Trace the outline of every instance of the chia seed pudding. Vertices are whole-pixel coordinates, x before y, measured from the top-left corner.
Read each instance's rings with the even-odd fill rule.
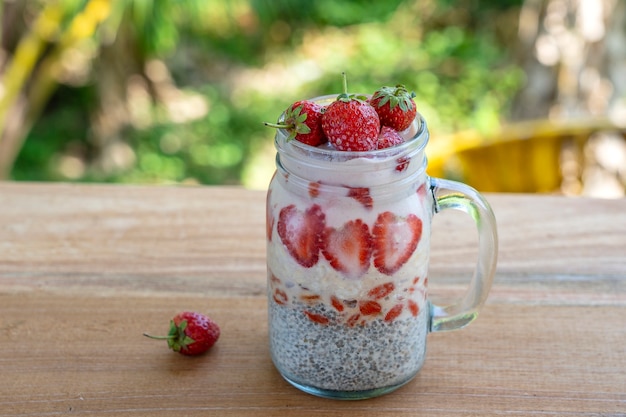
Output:
[[[271,300],[269,304],[271,353],[274,364],[287,380],[311,391],[322,391],[325,396],[332,396],[335,391],[339,397],[366,391],[374,391],[387,388],[394,389],[411,380],[421,368],[424,360],[428,312],[426,308],[420,311],[417,317],[407,317],[388,323],[383,318],[352,326],[334,322],[338,314],[320,305],[312,311],[329,318],[329,324],[325,325],[311,321],[305,313],[307,306],[283,306]]]

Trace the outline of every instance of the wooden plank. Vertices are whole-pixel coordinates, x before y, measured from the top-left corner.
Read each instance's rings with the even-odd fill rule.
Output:
[[[536,306],[514,306],[490,303],[476,323],[462,331],[430,335],[427,362],[417,378],[393,394],[369,401],[350,403],[319,399],[300,392],[283,381],[273,367],[269,358],[264,300],[260,298],[233,298],[73,297],[35,293],[21,293],[1,297],[0,348],[4,354],[0,359],[0,416],[69,414],[86,415],[110,413],[137,416],[172,415],[276,415],[287,412],[291,415],[394,415],[481,416],[550,414],[562,416],[599,415],[618,415],[626,409],[626,376],[624,368],[626,329],[623,325],[624,307]],[[207,355],[195,358],[183,357],[168,351],[164,343],[143,338],[142,332],[166,332],[168,317],[183,308],[205,310],[221,324],[223,332],[218,344]]]
[[[173,292],[195,294],[198,290],[196,277],[210,282],[212,290],[253,296],[264,290],[257,285],[258,278],[265,275],[265,192],[223,187],[137,187],[30,184],[2,183],[0,187],[0,288],[44,287],[48,290],[109,292],[122,287],[124,292],[149,293]],[[558,280],[604,277],[608,281],[622,278],[626,269],[626,200],[606,200],[523,195],[487,194],[498,220],[500,245],[497,278],[512,277],[517,280],[530,273]],[[464,278],[475,261],[475,233],[470,221],[463,215],[451,212],[435,215],[432,240],[431,272],[436,276]]]
[[[499,416],[504,415],[625,416],[626,408],[626,200],[602,200],[524,195],[488,195],[498,219],[500,238],[500,259],[494,286],[486,306],[477,321],[462,331],[429,335],[429,350],[425,366],[416,379],[391,395],[358,403],[323,400],[300,392],[283,381],[271,363],[268,350],[265,287],[265,192],[226,187],[151,187],[0,183],[0,352],[0,417],[56,414],[156,416],[357,415]],[[452,212],[435,215],[430,280],[433,295],[446,300],[464,291],[476,256],[474,228],[466,216]],[[209,355],[190,359],[170,352],[163,343],[143,338],[142,332],[165,333],[170,316],[183,309],[202,310],[218,320],[224,333]]]

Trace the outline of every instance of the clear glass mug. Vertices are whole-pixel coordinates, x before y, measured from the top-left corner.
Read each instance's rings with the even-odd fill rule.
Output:
[[[277,168],[267,192],[267,250],[269,337],[272,360],[283,378],[301,390],[318,396],[339,399],[365,399],[388,393],[410,381],[422,367],[425,357],[426,337],[429,332],[460,329],[473,321],[488,295],[495,271],[497,255],[497,235],[495,218],[489,205],[477,191],[463,183],[427,177],[425,149],[430,134],[420,114],[404,134],[406,142],[396,147],[368,152],[337,151],[327,147],[312,147],[294,140],[288,141],[286,131],[278,130],[275,139]],[[427,290],[432,215],[446,209],[454,209],[468,213],[477,226],[479,251],[477,264],[468,290],[462,299],[449,306],[436,306],[428,300]],[[327,105],[335,99],[335,95],[313,99]]]

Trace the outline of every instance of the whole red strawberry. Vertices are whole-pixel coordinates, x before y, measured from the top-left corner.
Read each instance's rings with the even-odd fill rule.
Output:
[[[413,99],[416,96],[414,92],[409,93],[404,85],[399,84],[394,87],[383,87],[374,93],[369,103],[375,108],[379,116],[381,125],[390,127],[400,132],[408,128],[414,119],[417,112],[415,103]]]
[[[329,141],[337,150],[346,151],[367,151],[377,149],[378,136],[380,129],[380,121],[377,112],[367,101],[365,96],[348,95],[346,77],[344,72],[343,77],[343,93],[338,96],[336,101],[330,104],[322,116],[322,128]]]
[[[203,353],[213,346],[220,336],[220,329],[218,325],[208,317],[202,314],[195,312],[183,312],[176,315],[170,322],[170,329],[167,336],[152,336],[144,333],[145,336],[155,339],[167,340],[170,349],[183,355],[198,355]]]
[[[289,106],[284,113],[284,117],[282,123],[277,124],[271,123],[264,123],[267,127],[281,128],[287,130],[289,134],[288,140],[294,139],[314,147],[327,142],[327,140],[322,129],[321,123],[321,119],[324,107],[318,104],[308,100],[304,100],[296,102]]]
[[[379,134],[378,141],[378,149],[382,149],[387,148],[398,145],[404,142],[404,140],[400,134],[394,129],[388,126],[382,126]]]

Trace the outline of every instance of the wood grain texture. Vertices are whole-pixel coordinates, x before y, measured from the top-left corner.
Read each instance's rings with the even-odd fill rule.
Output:
[[[265,291],[265,193],[229,187],[165,187],[0,183],[0,417],[61,415],[196,416],[384,416],[626,416],[626,200],[601,200],[525,195],[488,195],[498,219],[500,240],[499,266],[492,293],[478,320],[462,331],[429,335],[426,365],[414,380],[396,392],[380,398],[355,403],[319,399],[296,390],[282,380],[269,359]],[[435,296],[448,299],[463,291],[475,258],[475,231],[464,216],[448,213],[435,216],[430,281]],[[164,344],[144,338],[142,332],[166,332],[168,319],[183,308],[205,311],[220,323],[223,333],[217,345],[205,356],[190,359],[169,352]]]

